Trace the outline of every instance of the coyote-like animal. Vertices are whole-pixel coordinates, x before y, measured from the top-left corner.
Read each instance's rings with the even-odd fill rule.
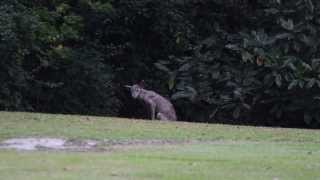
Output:
[[[143,101],[147,106],[150,111],[152,120],[156,119],[163,120],[167,120],[176,121],[177,119],[175,110],[171,102],[160,95],[153,91],[147,90],[143,88],[139,85],[135,84],[131,86],[126,85],[125,87],[126,87],[130,90],[132,98],[137,99]]]

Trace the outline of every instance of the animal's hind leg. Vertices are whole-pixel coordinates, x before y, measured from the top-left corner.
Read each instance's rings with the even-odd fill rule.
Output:
[[[157,119],[161,120],[165,120],[166,121],[170,120],[165,114],[161,113],[157,113]]]

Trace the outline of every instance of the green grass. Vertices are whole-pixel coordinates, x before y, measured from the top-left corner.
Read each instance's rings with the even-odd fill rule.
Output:
[[[0,153],[0,171],[1,179],[28,180],[57,179],[72,179],[76,180],[99,179],[182,179],[249,179],[277,179],[299,180],[304,179],[311,180],[320,178],[320,158],[319,145],[311,144],[304,144],[303,146],[295,144],[284,144],[274,143],[226,142],[217,144],[198,144],[179,146],[172,146],[141,149],[137,152],[132,150],[100,153],[94,153],[40,152],[24,153],[4,151]]]
[[[286,142],[309,142],[320,143],[320,131],[316,130],[290,129],[239,126],[221,125],[217,125],[198,123],[168,122],[135,120],[115,118],[94,117],[66,115],[55,115],[32,113],[20,113],[0,112],[0,140],[15,137],[59,137],[75,139],[112,139],[116,140],[139,139],[180,140],[228,140],[257,141]]]
[[[54,179],[72,180],[103,179],[187,179],[270,179],[291,179],[316,179],[320,179],[320,132],[316,130],[290,129],[237,126],[214,125],[191,123],[148,121],[112,118],[92,117],[78,116],[50,115],[44,114],[0,112],[0,140],[16,137],[56,137],[78,139],[102,139],[125,140],[137,139],[146,140],[150,139],[169,140],[203,140],[204,142],[189,144],[157,145],[141,146],[134,148],[126,148],[105,152],[31,152],[0,150],[0,179],[11,180],[31,180]]]

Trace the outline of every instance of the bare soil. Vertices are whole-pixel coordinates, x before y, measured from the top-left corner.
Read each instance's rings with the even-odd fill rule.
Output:
[[[44,150],[67,151],[109,151],[119,149],[137,148],[142,147],[158,145],[169,145],[180,144],[193,143],[190,141],[183,141],[161,140],[100,140],[102,141],[94,140],[87,140],[69,139],[69,140],[57,138],[14,138],[12,139],[8,139],[0,142],[0,149],[11,149],[21,151],[39,151]]]

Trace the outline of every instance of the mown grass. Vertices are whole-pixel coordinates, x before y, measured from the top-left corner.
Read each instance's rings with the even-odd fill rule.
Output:
[[[18,152],[0,151],[0,173],[1,179],[12,180],[37,180],[50,179],[54,180],[58,179],[81,180],[93,179],[97,180],[110,179],[166,179],[189,180],[200,179],[240,179],[253,180],[266,179],[311,180],[320,178],[320,158],[319,145],[311,144],[306,144],[302,145],[293,144],[238,142],[239,143],[227,142],[218,144],[203,144],[175,145],[135,150],[95,153],[91,152],[81,153],[59,152]]]
[[[204,140],[202,141],[223,140],[267,141],[276,142],[313,142],[320,143],[320,131],[316,130],[293,129],[254,127],[243,126],[217,125],[198,123],[170,122],[150,121],[126,119],[85,116],[67,115],[55,115],[35,113],[20,113],[0,112],[0,140],[15,137],[59,137],[75,139],[98,139],[96,140],[107,139],[121,140],[140,139],[179,140]]]
[[[0,112],[0,140],[15,137],[56,137],[76,139],[102,139],[125,140],[139,139],[144,140],[152,139],[167,140],[204,140],[201,142],[188,144],[152,145],[118,149],[114,151],[100,152],[67,152],[49,151],[33,152],[0,150],[0,179],[13,180],[24,180],[61,179],[65,180],[106,179],[170,179],[174,180],[187,179],[272,179],[291,179],[307,179],[320,179],[320,132],[316,130],[290,129],[237,126],[214,125],[190,123],[133,120],[113,118],[56,115],[25,113],[18,113]]]

